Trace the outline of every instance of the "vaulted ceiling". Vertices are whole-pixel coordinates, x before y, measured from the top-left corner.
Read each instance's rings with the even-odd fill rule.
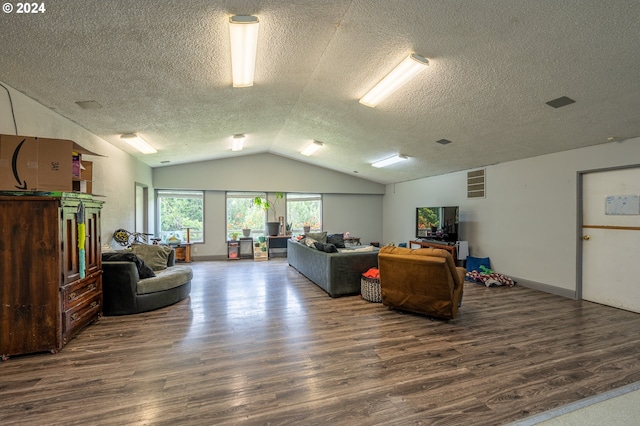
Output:
[[[622,139],[640,135],[640,3],[636,0],[595,1],[541,0],[434,1],[344,0],[243,0],[233,1],[197,0],[59,0],[43,2],[47,11],[37,14],[3,13],[0,17],[0,80],[154,167],[268,152],[382,183],[397,182],[603,143],[612,137]],[[254,87],[232,88],[228,20],[230,15],[255,15],[261,20]],[[430,59],[431,66],[375,108],[364,107],[357,100],[412,51]],[[159,151],[155,154],[141,155],[122,142],[119,134],[138,132]],[[411,160],[383,169],[372,168],[370,163],[398,153],[408,155]],[[324,148],[309,158],[299,153],[312,139],[324,142]],[[243,152],[231,152],[232,135],[242,133],[248,135]],[[556,109],[545,103],[565,95],[576,102]],[[83,110],[76,101],[95,101],[103,107]],[[452,141],[445,146],[436,142],[443,138]]]

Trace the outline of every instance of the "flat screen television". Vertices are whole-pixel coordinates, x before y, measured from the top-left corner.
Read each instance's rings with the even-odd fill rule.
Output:
[[[420,207],[416,208],[416,238],[422,238],[453,242],[458,241],[459,211],[458,206],[446,206],[444,207]]]

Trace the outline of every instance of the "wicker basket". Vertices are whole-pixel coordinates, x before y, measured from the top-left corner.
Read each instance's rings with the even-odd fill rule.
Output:
[[[368,301],[373,302],[381,303],[381,297],[380,278],[370,278],[363,275],[361,278],[361,294],[363,298]]]

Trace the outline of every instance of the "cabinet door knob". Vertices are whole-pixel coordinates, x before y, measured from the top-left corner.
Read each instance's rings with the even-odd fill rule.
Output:
[[[584,241],[585,239],[585,241],[590,239],[590,235],[585,235],[581,238],[583,238]]]

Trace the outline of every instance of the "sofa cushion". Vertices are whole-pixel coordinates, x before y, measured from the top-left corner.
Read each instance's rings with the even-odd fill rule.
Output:
[[[337,251],[341,253],[362,252],[372,252],[377,250],[377,248],[373,246],[360,246],[358,247],[350,247],[342,248],[338,250]]]
[[[138,273],[140,279],[155,277],[156,275],[152,269],[141,259],[137,255],[133,253],[127,252],[119,252],[115,251],[111,252],[102,253],[102,261],[122,261],[133,262],[136,266]]]
[[[155,277],[147,279],[141,280],[137,283],[136,293],[139,295],[153,293],[170,289],[183,285],[191,280],[193,275],[190,266],[176,265],[158,272]]]
[[[326,242],[330,244],[332,244],[337,248],[345,248],[344,235],[342,234],[329,234],[328,233]]]
[[[322,232],[306,233],[305,236],[307,238],[311,238],[319,242],[323,243],[323,244],[327,242],[327,232],[326,231]]]
[[[132,252],[142,259],[153,271],[160,271],[166,269],[169,255],[173,249],[171,247],[162,245],[134,244],[132,247]]]

